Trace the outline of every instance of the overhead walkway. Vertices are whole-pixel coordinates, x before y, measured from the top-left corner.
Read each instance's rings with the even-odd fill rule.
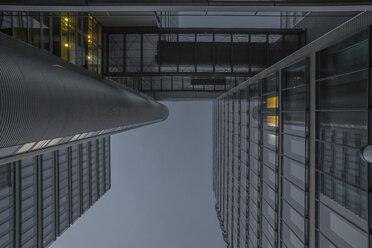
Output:
[[[301,29],[168,29],[143,28],[105,28],[106,52],[106,65],[104,69],[104,75],[113,79],[118,82],[159,99],[170,98],[213,98],[282,59],[303,46],[305,42],[305,31]]]

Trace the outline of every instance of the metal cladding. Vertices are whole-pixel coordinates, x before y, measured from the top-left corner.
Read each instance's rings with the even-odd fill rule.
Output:
[[[71,64],[40,49],[33,47],[0,33],[0,147],[6,147],[40,140],[72,135],[80,133],[96,131],[136,124],[146,124],[150,122],[165,120],[168,115],[167,107],[149,98],[122,87],[117,86],[109,80],[103,80],[84,69]]]

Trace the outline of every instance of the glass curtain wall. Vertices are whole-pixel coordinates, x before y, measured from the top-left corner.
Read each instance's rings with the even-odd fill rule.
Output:
[[[261,242],[262,247],[277,247],[277,234],[278,224],[277,220],[278,206],[278,155],[278,110],[279,106],[278,93],[278,74],[276,73],[269,77],[264,79],[261,84],[262,118],[262,123],[260,136],[262,140],[262,145],[260,148],[262,155],[262,159],[260,165],[261,175],[262,173],[260,189],[262,189],[261,212]]]
[[[0,21],[0,31],[13,37],[28,43],[36,47],[50,51],[55,55],[60,57],[68,62],[82,66],[93,72],[100,74],[102,73],[102,27],[94,17],[85,13],[73,12],[10,12],[2,11]]]
[[[100,192],[95,200],[97,200],[109,190],[111,185],[110,173],[110,138],[109,137],[51,152],[6,164],[0,165],[0,247],[48,247],[59,236],[94,203],[84,196],[92,194],[93,189],[92,185],[86,185],[84,175],[85,157],[90,157],[89,150],[83,147],[94,147],[98,157],[93,157],[87,164],[89,181],[95,174]],[[91,163],[97,163],[99,167],[92,167]]]
[[[214,134],[218,136],[214,140],[214,188],[217,202],[216,207],[226,242],[232,247],[262,247],[305,248],[312,244],[316,247],[326,248],[341,247],[350,248],[371,246],[371,175],[370,165],[360,153],[372,140],[371,124],[372,92],[371,70],[372,54],[372,28],[336,41],[321,50],[308,52],[308,57],[294,56],[294,60],[270,74],[264,73],[252,79],[244,86],[227,93],[214,102]]]
[[[314,139],[315,177],[310,177],[309,167],[310,127],[310,73],[309,60],[305,58],[266,77],[251,82],[244,88],[224,96],[216,101],[214,114],[215,122],[215,165],[214,187],[216,195],[218,213],[222,216],[220,220],[226,235],[226,241],[233,247],[244,244],[249,247],[279,247],[292,248],[307,247],[310,241],[309,230],[310,205],[315,208],[315,247],[369,247],[370,220],[369,215],[370,175],[369,164],[360,156],[360,150],[370,143],[369,121],[371,112],[370,47],[371,30],[366,30],[315,53],[315,92],[313,100],[315,104],[315,135]],[[315,202],[309,202],[310,180],[315,180]]]
[[[249,205],[249,246],[254,248],[258,247],[259,238],[258,240],[260,227],[259,226],[261,217],[259,208],[261,191],[260,185],[260,177],[261,169],[259,163],[261,156],[260,152],[259,145],[261,141],[261,137],[259,134],[259,128],[261,124],[261,109],[260,107],[261,103],[259,95],[259,83],[254,83],[249,86],[249,124],[250,122],[249,129],[250,134],[249,147],[249,162],[250,172],[249,183],[250,181],[249,190],[250,198]]]
[[[14,247],[14,242],[13,238],[14,236],[14,220],[13,218],[15,209],[14,208],[14,185],[13,181],[14,173],[14,167],[10,163],[4,165],[0,167],[0,211],[2,214],[0,215],[1,227],[2,225],[0,236],[0,245],[3,247]]]
[[[281,95],[280,127],[281,153],[280,161],[281,165],[281,205],[282,209],[281,224],[282,233],[281,242],[284,247],[293,248],[307,247],[308,241],[308,153],[308,123],[309,117],[308,86],[308,73],[307,60],[303,60],[282,70]]]
[[[316,177],[317,181],[317,224],[318,246],[323,247],[335,246],[340,247],[368,247],[368,194],[368,163],[363,160],[360,155],[360,149],[368,144],[369,91],[370,87],[369,76],[369,52],[368,31],[365,31],[317,53],[317,64],[316,85],[317,93],[316,97],[317,103],[316,107],[317,119],[316,135],[317,157]]]
[[[217,200],[216,208],[226,242],[232,247],[284,247],[289,248],[306,247],[308,240],[307,234],[308,226],[308,124],[309,120],[308,85],[308,69],[306,60],[303,60],[250,84],[245,88],[217,100],[214,106],[214,162],[214,188]]]

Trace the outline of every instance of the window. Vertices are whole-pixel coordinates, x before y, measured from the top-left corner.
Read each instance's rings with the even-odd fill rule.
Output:
[[[317,195],[319,211],[318,222],[320,241],[328,245],[333,242],[336,246],[345,247],[362,246],[367,236],[365,228],[367,217],[367,163],[360,158],[360,149],[368,143],[367,137],[368,113],[368,32],[361,32],[317,53],[317,65],[316,82],[317,102],[316,106],[317,118],[316,134],[317,158],[317,178],[319,185]],[[342,217],[335,212],[342,212]],[[329,240],[328,244],[323,240]],[[341,229],[347,232],[343,233]],[[355,227],[358,231],[353,230]],[[356,220],[360,220],[352,224]]]

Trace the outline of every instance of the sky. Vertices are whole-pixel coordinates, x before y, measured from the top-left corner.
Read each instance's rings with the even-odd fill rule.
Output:
[[[214,207],[215,203],[212,187],[212,102],[166,102],[170,112],[169,116],[166,121],[128,131],[111,137],[111,170],[112,182],[111,189],[97,202],[53,244],[50,248],[64,248],[68,247],[91,248],[189,248],[225,248]]]

